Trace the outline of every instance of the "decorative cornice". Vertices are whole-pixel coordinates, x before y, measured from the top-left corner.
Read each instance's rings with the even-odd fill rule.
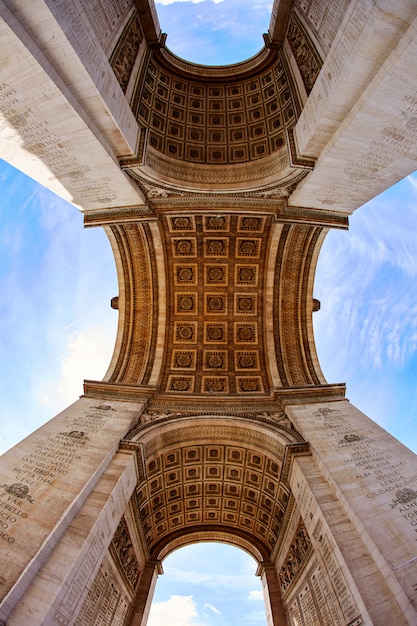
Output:
[[[138,481],[139,484],[146,479],[146,469],[145,465],[144,456],[143,444],[138,442],[130,441],[125,439],[119,442],[119,449],[123,451],[132,452],[135,456],[137,465]]]
[[[304,454],[309,453],[309,443],[305,441],[297,442],[298,443],[288,444],[285,448],[284,457],[281,470],[280,482],[288,486],[289,487],[288,481],[289,477],[290,470],[293,457],[297,454]]]
[[[274,389],[275,396],[282,402],[283,406],[289,405],[315,403],[340,400],[345,399],[346,387],[345,383],[337,383],[335,384],[325,384],[314,386],[314,385],[303,387],[294,387],[290,388]]]
[[[111,400],[131,402],[141,403],[145,403],[151,398],[155,391],[155,389],[148,387],[143,387],[131,385],[125,385],[88,380],[84,380],[84,397],[97,398],[111,401]]]
[[[142,221],[154,221],[157,219],[153,213],[152,209],[147,205],[136,205],[138,206],[108,208],[96,210],[88,210],[83,213],[84,219],[84,227],[101,226],[131,222]]]
[[[256,55],[245,61],[234,64],[222,66],[209,66],[197,64],[182,59],[171,52],[167,47],[158,52],[158,57],[161,62],[172,70],[177,70],[182,77],[185,74],[188,78],[219,81],[219,79],[232,78],[236,81],[236,77],[240,78],[249,74],[249,75],[255,70],[259,71],[267,62],[276,59],[276,52],[273,52],[267,48],[262,48]]]

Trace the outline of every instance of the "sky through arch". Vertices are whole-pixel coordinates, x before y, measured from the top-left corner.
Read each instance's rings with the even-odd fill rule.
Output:
[[[147,626],[222,626],[266,626],[266,621],[261,582],[255,575],[257,565],[254,559],[241,549],[224,543],[202,542],[183,547],[170,554],[163,562],[164,574],[158,578],[152,607]]]
[[[227,65],[244,61],[253,56],[262,49],[264,44],[262,34],[268,31],[272,8],[272,0],[259,0],[255,2],[248,0],[156,0],[156,7],[162,31],[168,34],[166,44],[170,51],[185,60],[204,65]]]

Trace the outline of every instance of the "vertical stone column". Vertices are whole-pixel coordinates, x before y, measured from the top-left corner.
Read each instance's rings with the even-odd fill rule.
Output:
[[[417,588],[415,584],[415,570],[417,559],[417,524],[417,456],[344,399],[337,402],[287,407],[287,412],[296,427],[310,445],[311,455],[296,457],[293,463],[289,480],[291,488],[313,543],[318,540],[317,549],[325,554],[341,555],[341,566],[347,569],[346,578],[352,577],[373,623],[384,623],[389,619],[396,624],[417,624]]]
[[[53,552],[76,520],[91,495],[101,482],[105,487],[100,488],[100,508],[106,505],[106,490],[111,488],[112,481],[118,483],[125,473],[126,463],[115,458],[120,440],[136,423],[143,406],[137,403],[119,402],[104,403],[100,400],[82,398],[2,456],[0,460],[0,510],[3,514],[3,528],[0,532],[1,560],[0,585],[0,619],[7,620],[33,581],[39,577],[39,571],[46,566]],[[116,527],[131,492],[122,498],[124,507],[116,514],[120,503],[113,503]],[[136,478],[129,469],[129,491],[133,490]],[[43,604],[46,597],[46,593],[39,593]],[[112,532],[106,530],[106,537],[111,540]]]
[[[158,575],[163,573],[162,565],[160,561],[152,560],[147,562],[142,571],[137,590],[130,623],[130,626],[146,626],[151,606]]]
[[[285,626],[287,622],[286,616],[282,601],[279,581],[275,565],[270,562],[263,561],[258,567],[256,574],[261,577],[261,580],[263,588],[264,602],[267,621],[267,626]]]

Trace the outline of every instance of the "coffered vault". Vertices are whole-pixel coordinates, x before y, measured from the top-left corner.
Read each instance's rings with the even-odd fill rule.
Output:
[[[181,60],[167,49],[152,0],[98,0],[94,3],[71,0],[8,0],[1,3],[0,44],[6,52],[2,70],[0,156],[83,209],[86,227],[103,226],[110,240],[118,272],[119,291],[111,302],[120,317],[114,355],[103,381],[85,381],[83,397],[1,458],[0,507],[8,516],[1,529],[0,619],[8,625],[145,625],[161,560],[174,549],[191,541],[218,540],[241,546],[257,560],[264,588],[268,625],[356,626],[417,624],[415,520],[403,515],[403,506],[417,503],[417,465],[415,456],[346,401],[344,385],[325,382],[315,350],[311,316],[321,305],[313,296],[314,271],[323,239],[330,228],[347,228],[347,214],[416,168],[417,13],[414,0],[374,2],[369,0],[275,0],[264,48],[250,60],[226,67],[204,67]]]

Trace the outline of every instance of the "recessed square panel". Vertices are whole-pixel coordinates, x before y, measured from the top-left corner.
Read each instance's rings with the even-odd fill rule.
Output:
[[[238,111],[244,108],[244,99],[241,97],[232,96],[227,102],[227,107],[229,111]]]
[[[170,230],[175,232],[182,231],[195,231],[195,220],[193,216],[185,216],[182,215],[178,216],[174,216],[169,218]]]
[[[214,395],[228,393],[229,389],[227,377],[203,376],[202,381],[202,392],[212,394]]]
[[[194,94],[189,97],[188,102],[188,106],[190,111],[195,111],[199,112],[205,110],[205,108],[206,102],[204,98],[197,97]]]
[[[239,524],[240,528],[244,528],[248,530],[252,530],[254,526],[254,520],[248,516],[244,515],[240,515],[239,522]]]
[[[227,351],[204,351],[203,356],[203,370],[210,371],[223,370],[227,369]]]
[[[237,499],[231,498],[226,498],[223,498],[223,501],[224,509],[228,509],[232,511],[238,511],[239,509],[239,503]]]
[[[187,464],[192,463],[201,463],[202,457],[202,450],[201,446],[195,446],[191,447],[183,448],[183,462]]]
[[[171,471],[167,473],[165,478],[167,487],[171,487],[173,485],[181,481],[181,471],[178,469],[172,469]]]
[[[196,510],[201,509],[202,503],[202,498],[200,497],[192,497],[185,500],[185,506],[187,511]]]
[[[209,163],[218,164],[227,163],[227,148],[221,145],[217,146],[210,145],[207,150],[207,158]]]
[[[197,294],[193,293],[175,293],[175,310],[176,314],[185,315],[191,315],[196,314],[197,310]]]
[[[209,445],[204,447],[204,459],[205,463],[223,462],[224,458],[224,448],[222,445],[218,445],[212,444],[214,445]]]
[[[227,299],[228,293],[206,293],[204,302],[205,314],[210,315],[227,315]]]
[[[235,448],[227,447],[226,450],[226,459],[227,463],[240,464],[242,464],[244,460],[244,451],[240,448]]]
[[[204,128],[194,127],[187,127],[187,140],[193,143],[196,142],[201,142],[205,141],[205,130]]]
[[[235,338],[235,342],[241,344],[250,344],[257,343],[258,340],[257,325],[258,324],[254,323],[236,322],[234,325]]]
[[[204,242],[204,253],[206,257],[227,257],[229,249],[229,238],[225,237],[205,237]]]
[[[226,484],[224,490],[224,494],[225,496],[229,496],[239,498],[241,497],[241,494],[242,488],[240,484]]]
[[[238,222],[238,231],[242,232],[263,232],[265,223],[265,218],[260,216],[240,216]]]
[[[190,393],[194,391],[194,376],[169,376],[167,388],[167,391],[178,393]]]
[[[238,522],[238,515],[237,513],[230,510],[228,511],[223,511],[222,514],[222,522],[227,524],[231,524],[234,526],[236,526]]]
[[[245,294],[235,294],[235,315],[257,315],[257,293],[247,293]]]
[[[171,468],[176,466],[180,464],[181,460],[180,451],[176,450],[164,455],[164,464],[165,468]]]
[[[196,264],[174,264],[173,268],[174,272],[174,283],[176,286],[187,285],[196,285],[198,276]]]
[[[235,364],[236,370],[241,371],[259,370],[259,356],[258,351],[235,351]]]
[[[197,481],[201,482],[202,476],[202,469],[200,465],[196,465],[198,466],[194,466],[186,467],[184,469],[184,480],[187,481]]]
[[[259,258],[260,254],[262,240],[258,238],[244,238],[236,237],[236,257],[247,258]]]
[[[209,97],[216,97],[216,98],[220,97],[224,97],[224,87],[219,85],[215,85],[215,86],[206,88],[208,89],[207,93]]]
[[[196,497],[201,495],[202,491],[202,484],[200,483],[190,483],[192,484],[187,483],[185,486],[185,497]]]
[[[208,139],[209,143],[225,143],[226,139],[226,133],[224,129],[215,127],[216,128],[210,129],[209,128],[208,135]],[[220,115],[219,118],[220,120]]]
[[[227,285],[228,281],[228,266],[225,264],[204,264],[204,283],[206,286],[215,285]]]
[[[249,160],[247,145],[238,144],[240,145],[232,146],[229,149],[230,161],[233,162],[241,162]]]
[[[252,159],[255,159],[260,158],[267,155],[268,153],[268,143],[267,139],[261,139],[263,140],[258,140],[253,142],[250,146],[250,155]]]
[[[175,322],[174,329],[174,343],[196,343],[197,339],[197,322],[190,322]]]
[[[264,390],[262,380],[260,376],[258,377],[237,377],[236,380],[237,389],[238,393],[244,393],[248,394],[255,393],[262,393]]]
[[[183,143],[181,142],[175,141],[167,136],[165,150],[168,155],[177,158],[182,158],[183,156]]]
[[[169,525],[171,529],[180,528],[184,523],[184,516],[181,514],[169,517]]]
[[[248,451],[247,458],[247,466],[250,467],[255,468],[253,469],[263,470],[264,462],[264,457],[256,453],[254,453],[250,451]]]
[[[216,215],[208,216],[204,217],[204,227],[206,231],[217,231],[228,230],[230,226],[230,220],[229,216],[224,216],[220,215]]]
[[[197,241],[195,237],[184,237],[182,238],[173,238],[172,243],[172,249],[174,257],[195,257],[197,252]]]
[[[258,275],[259,265],[251,265],[247,264],[243,265],[237,264],[235,267],[235,284],[238,285],[258,286]]]
[[[174,350],[172,356],[171,369],[194,370],[196,366],[196,350],[186,350],[188,351],[180,350]]]
[[[243,468],[239,467],[231,467],[227,466],[225,470],[225,479],[229,481],[232,481],[241,482],[242,478],[243,470]]]
[[[186,146],[186,160],[203,163],[205,160],[205,146],[199,146],[195,144],[190,144]]]
[[[223,344],[227,342],[227,322],[204,322],[204,342],[210,344]]]
[[[209,465],[204,467],[204,476],[205,480],[222,480],[223,474],[223,466],[224,465],[221,464],[217,465]]]
[[[203,515],[202,511],[197,511],[199,510],[193,511],[194,510],[185,513],[186,525],[193,524],[201,524],[203,520]]]
[[[169,117],[174,120],[178,122],[184,122],[185,120],[185,109],[181,108],[180,106],[174,105],[170,105],[169,108]]]
[[[222,483],[217,482],[213,481],[209,481],[204,484],[204,493],[207,498],[211,498],[216,496],[220,496],[222,492]],[[205,497],[204,503],[206,507],[207,505],[207,499]],[[218,507],[220,504],[220,498],[217,505]]]

